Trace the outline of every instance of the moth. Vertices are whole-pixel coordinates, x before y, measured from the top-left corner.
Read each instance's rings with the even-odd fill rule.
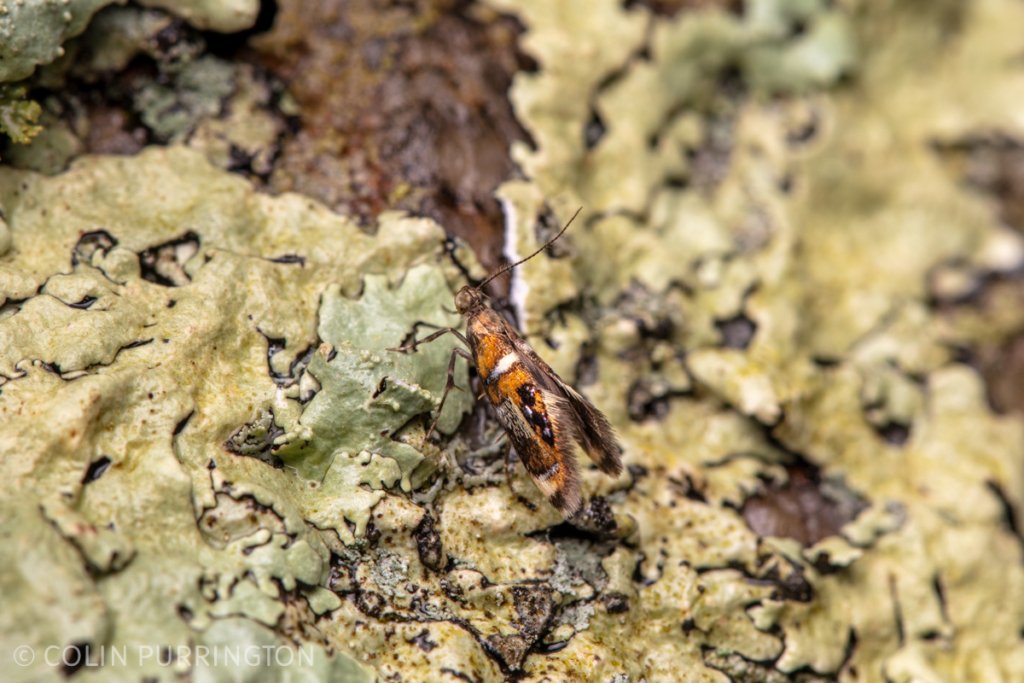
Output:
[[[622,472],[621,448],[610,422],[591,402],[562,379],[534,350],[509,322],[492,309],[481,289],[491,280],[538,255],[561,237],[578,214],[579,209],[555,236],[527,257],[500,269],[475,286],[465,285],[454,296],[455,309],[466,321],[466,335],[454,328],[441,328],[421,340],[412,342],[395,350],[406,352],[448,333],[455,335],[467,348],[454,348],[449,360],[446,384],[438,410],[438,418],[450,390],[459,389],[453,380],[457,357],[463,357],[475,366],[483,385],[483,392],[494,409],[498,419],[531,479],[563,517],[571,518],[581,509],[582,489],[575,449],[578,444],[602,471],[614,477]],[[427,434],[432,432],[437,422],[436,417]]]

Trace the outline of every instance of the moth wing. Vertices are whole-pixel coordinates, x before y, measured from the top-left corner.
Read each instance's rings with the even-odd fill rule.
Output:
[[[582,505],[581,480],[572,447],[576,429],[571,412],[564,399],[540,388],[538,383],[537,390],[546,410],[554,438],[553,445],[538,437],[535,430],[521,410],[512,400],[506,399],[496,407],[498,418],[531,479],[554,507],[566,518],[572,517]],[[539,383],[540,378],[534,377]]]
[[[582,424],[581,428],[577,429],[577,440],[591,459],[596,463],[601,470],[612,476],[618,476],[623,470],[621,459],[622,448],[608,419],[585,397],[559,379],[559,385]]]
[[[618,476],[622,471],[621,455],[622,449],[611,425],[605,416],[586,398],[562,380],[548,364],[536,354],[526,342],[517,336],[510,336],[512,342],[529,373],[537,378],[548,392],[562,396],[568,409],[575,418],[573,436],[587,454],[598,466],[601,470],[612,476]]]

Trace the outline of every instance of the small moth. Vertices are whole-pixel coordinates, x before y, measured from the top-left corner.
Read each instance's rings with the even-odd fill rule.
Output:
[[[580,475],[574,452],[577,443],[605,474],[616,476],[622,472],[621,447],[607,418],[587,399],[562,380],[505,319],[492,309],[481,290],[488,282],[544,251],[563,234],[578,214],[578,210],[558,234],[526,258],[501,268],[476,286],[463,286],[455,296],[456,311],[466,319],[466,335],[453,328],[442,328],[420,340],[395,350],[406,352],[448,333],[454,334],[469,349],[455,348],[449,360],[447,382],[438,411],[438,417],[451,388],[458,388],[453,381],[455,360],[460,356],[474,364],[483,383],[483,390],[530,477],[555,508],[568,519],[580,510],[582,499]],[[436,418],[428,433],[436,427]]]

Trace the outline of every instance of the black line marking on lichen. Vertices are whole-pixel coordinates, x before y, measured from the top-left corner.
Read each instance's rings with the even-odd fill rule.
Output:
[[[273,358],[274,356],[287,348],[287,340],[284,338],[270,336],[258,327],[256,329],[265,339],[267,343],[266,359],[267,363],[268,373],[274,383],[280,387],[286,387],[290,385],[294,382],[294,378],[287,374],[279,372],[274,369]]]
[[[69,382],[74,381],[91,373],[98,368],[114,366],[122,352],[147,345],[153,342],[155,338],[147,338],[134,340],[118,348],[114,355],[113,359],[108,363],[100,362],[93,363],[85,367],[80,369],[83,374],[70,378],[66,377],[61,373],[61,378]],[[62,369],[56,364],[50,364],[60,373],[78,372],[76,371],[66,371]]]
[[[936,596],[942,618],[944,622],[949,623],[949,618],[947,610],[947,601],[943,582],[940,573],[936,572],[932,581],[932,588]]]
[[[679,390],[664,386],[660,386],[646,378],[640,378],[631,385],[627,392],[627,409],[630,419],[635,422],[660,421],[664,420],[670,413],[672,400],[692,396],[693,390]]]
[[[571,637],[567,639],[550,643],[542,643],[534,649],[537,653],[546,655],[558,652],[566,648],[571,642],[572,638]]]
[[[478,683],[476,679],[472,678],[463,672],[447,667],[443,667],[439,670],[443,673],[449,674],[459,680],[465,681],[468,683]]]
[[[88,484],[100,478],[108,469],[112,462],[109,457],[105,455],[90,463],[82,479],[82,484]]]
[[[185,417],[176,424],[173,430],[172,435],[176,437],[185,429],[188,423],[191,419],[195,413],[194,409],[188,413]]]
[[[641,586],[646,587],[654,584],[662,577],[664,570],[665,553],[664,549],[659,549],[659,558],[655,565],[656,574],[653,578],[645,576],[643,567],[648,558],[644,551],[640,551],[635,565],[632,580]]]
[[[791,146],[795,147],[804,145],[812,140],[819,132],[819,117],[817,112],[815,111],[810,119],[797,128],[787,131],[786,136],[786,142]]]
[[[59,364],[55,362],[49,362],[39,360],[39,365],[45,370],[62,378],[62,370]]]
[[[97,301],[96,297],[90,296],[84,296],[80,301],[72,303],[66,303],[66,305],[70,307],[75,309],[86,310],[90,308],[95,301]]]
[[[629,597],[623,593],[615,591],[610,591],[600,595],[598,599],[609,614],[621,614],[630,611],[630,604]]]
[[[997,499],[1001,506],[1002,510],[1002,520],[1005,527],[1018,541],[1024,551],[1024,539],[1017,521],[1017,511],[1016,507],[1000,484],[992,480],[990,480],[985,483],[987,487]]]
[[[672,492],[686,499],[704,504],[707,504],[707,498],[689,473],[683,473],[685,481],[671,474],[667,478],[669,488]]]
[[[578,540],[592,542],[599,542],[608,541],[616,538],[618,533],[618,526],[606,497],[596,495],[591,497],[573,518],[554,525],[523,534],[529,538],[541,538],[553,542],[564,540]]]
[[[119,352],[125,350],[136,348],[147,345],[153,342],[155,340],[152,338],[147,338],[133,341],[124,346],[119,349]]]
[[[29,299],[27,298],[19,299],[9,298],[4,300],[0,305],[0,317],[4,317],[8,314],[12,316],[20,312],[23,305]]]
[[[901,649],[905,644],[905,628],[903,615],[898,593],[897,579],[895,575],[890,573],[888,576],[888,581],[890,596],[892,603],[894,624],[896,628],[898,645]]]
[[[596,108],[592,106],[590,112],[590,117],[584,128],[584,139],[585,149],[590,150],[596,147],[607,131],[606,125]]]
[[[289,253],[268,259],[268,260],[274,263],[289,265],[296,264],[303,268],[306,263],[306,258],[298,254]]]

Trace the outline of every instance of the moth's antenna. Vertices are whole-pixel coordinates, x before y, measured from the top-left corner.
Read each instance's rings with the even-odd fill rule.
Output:
[[[488,277],[478,285],[476,287],[477,290],[481,290],[489,282],[495,278],[521,264],[531,259],[546,249],[557,240],[558,240],[576,218],[582,209],[581,205],[569,220],[558,233],[539,248],[528,256],[514,263],[508,265],[500,269]]]

